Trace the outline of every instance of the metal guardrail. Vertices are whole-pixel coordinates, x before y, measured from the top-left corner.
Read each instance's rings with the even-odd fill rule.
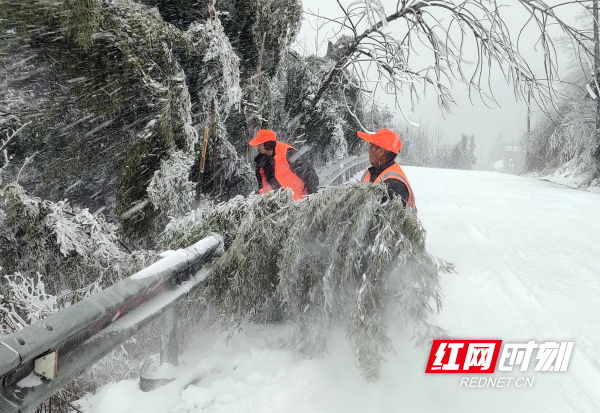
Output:
[[[324,169],[319,175],[320,182],[321,186],[325,186],[338,185],[348,180],[358,172],[365,169],[370,164],[368,154],[364,154],[357,156],[352,156],[343,160]]]
[[[173,329],[174,304],[203,282],[208,273],[199,270],[211,260],[221,243],[216,237],[210,236],[185,249],[179,250],[133,275],[82,301],[70,306],[11,335],[0,337],[0,413],[28,412],[69,383],[87,368],[99,360],[157,317],[164,314],[161,324],[166,324],[165,329]],[[177,364],[176,346],[163,342],[161,346],[161,359]]]

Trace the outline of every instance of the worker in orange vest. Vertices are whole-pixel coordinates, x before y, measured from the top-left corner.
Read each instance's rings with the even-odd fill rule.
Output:
[[[306,162],[290,162],[290,158],[298,151],[292,146],[276,141],[276,133],[270,130],[263,129],[258,131],[257,136],[248,143],[252,146],[257,146],[259,153],[255,159],[255,169],[260,193],[262,194],[272,190],[276,190],[280,188],[286,189],[290,188],[293,192],[293,200],[301,200],[305,195],[318,191],[318,177],[312,166]]]
[[[401,196],[403,205],[411,207],[415,212],[417,211],[414,194],[406,175],[400,166],[395,160],[402,147],[402,143],[399,136],[394,132],[388,129],[381,129],[374,134],[370,134],[358,131],[358,136],[363,139],[371,143],[369,150],[369,159],[372,166],[366,169],[362,177],[363,182],[379,183],[383,182],[387,185],[389,197]]]

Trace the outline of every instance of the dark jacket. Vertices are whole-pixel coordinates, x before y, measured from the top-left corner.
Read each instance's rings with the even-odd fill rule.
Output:
[[[402,199],[402,203],[405,208],[407,201],[409,198],[409,191],[406,185],[401,181],[397,179],[389,179],[384,182],[387,186],[389,198],[393,198],[396,196],[400,196]],[[395,160],[393,160],[377,168],[372,166],[368,168],[370,175],[370,182],[374,182],[379,176],[385,170],[395,163]]]
[[[293,173],[295,174],[303,180],[305,184],[305,188],[308,194],[316,193],[318,190],[319,181],[318,176],[311,163],[303,158],[291,162],[290,159],[297,151],[290,148],[286,153],[286,157]],[[255,166],[255,173],[259,189],[262,189],[262,177],[260,171],[262,167],[267,181],[273,190],[277,190],[282,187],[275,177],[274,155],[269,155],[260,153],[254,158]]]

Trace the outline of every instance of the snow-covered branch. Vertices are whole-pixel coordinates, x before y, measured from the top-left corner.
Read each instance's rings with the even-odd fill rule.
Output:
[[[286,320],[297,325],[297,333],[290,339],[295,347],[311,354],[323,350],[333,324],[345,327],[362,373],[369,379],[377,379],[383,352],[390,349],[383,318],[385,311],[400,311],[402,322],[410,322],[414,327],[419,339],[425,341],[440,335],[440,330],[428,323],[432,303],[440,303],[439,271],[452,271],[452,266],[430,256],[425,250],[425,232],[411,212],[403,208],[399,199],[381,203],[387,191],[381,186],[356,184],[328,188],[299,202],[293,202],[290,192],[280,191],[246,199],[240,199],[195,213],[170,225],[163,235],[163,248],[174,248],[204,236],[212,230],[223,234],[228,250],[214,264],[208,288],[198,299],[198,306],[216,300],[220,308],[221,321],[236,329],[245,318],[265,320]]]
[[[22,125],[17,129],[9,133],[7,131],[6,139],[1,139],[1,143],[0,150],[4,159],[4,163],[0,169],[0,187],[2,184],[2,174],[9,164],[11,158],[8,154],[8,147],[10,142],[16,137],[18,133],[31,123],[31,121]]]
[[[530,60],[519,52],[519,40],[511,38],[506,21],[509,17],[497,3],[484,0],[466,0],[458,4],[450,0],[414,0],[398,1],[394,12],[387,14],[381,0],[356,0],[345,6],[338,0],[342,13],[339,17],[327,20],[331,24],[337,26],[340,35],[351,35],[351,40],[336,58],[334,66],[323,80],[297,125],[295,134],[301,134],[323,96],[341,72],[350,71],[367,89],[373,78],[372,71],[367,78],[364,66],[370,66],[380,81],[371,86],[396,96],[396,104],[401,110],[399,97],[407,92],[415,104],[430,86],[433,90],[443,111],[449,111],[454,103],[451,92],[453,81],[457,80],[465,84],[470,94],[478,94],[485,103],[495,102],[489,76],[493,67],[499,69],[508,83],[513,86],[516,95],[523,97],[533,88],[537,93],[537,99],[548,100],[554,97],[554,83],[558,78],[554,45],[548,28],[553,25],[564,32],[583,53],[588,53],[589,34],[565,22],[556,11],[558,6],[549,7],[544,1],[518,1],[531,15],[524,27],[531,25],[535,27],[543,54],[544,74],[539,76],[530,66]],[[586,1],[575,1],[576,4],[584,8]],[[474,56],[473,62],[467,61],[466,56]]]

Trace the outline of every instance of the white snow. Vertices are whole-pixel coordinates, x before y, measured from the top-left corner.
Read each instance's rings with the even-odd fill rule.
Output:
[[[176,252],[177,251],[171,250],[166,250],[159,253],[158,257],[160,258],[164,258]]]
[[[494,169],[498,171],[502,171],[504,168],[504,160],[502,159],[499,160],[493,163],[493,165]]]
[[[173,267],[182,262],[185,262],[188,257],[184,249],[179,249],[140,271],[134,274],[130,277],[132,280],[136,280],[143,279],[149,277],[155,276]]]
[[[19,381],[17,382],[17,386],[23,388],[34,387],[38,386],[42,384],[42,380],[41,379],[36,373],[32,372],[30,374]]]
[[[158,255],[162,258],[158,261],[134,274],[130,278],[133,280],[137,280],[151,277],[173,268],[189,259],[200,256],[210,249],[215,247],[215,243],[222,243],[217,236],[211,236],[201,240],[189,247],[175,251],[168,250]]]
[[[496,173],[404,167],[415,193],[420,219],[428,232],[427,249],[433,255],[456,264],[457,274],[442,275],[444,310],[433,320],[456,339],[500,339],[507,342],[575,341],[568,372],[503,372],[495,372],[493,377],[534,377],[534,388],[459,388],[463,374],[424,374],[430,348],[414,347],[409,330],[389,322],[395,352],[387,354],[380,382],[368,384],[360,377],[343,331],[334,332],[327,356],[306,357],[284,348],[281,340],[289,331],[289,326],[251,324],[228,342],[206,327],[199,327],[197,339],[181,358],[176,381],[146,394],[140,391],[136,380],[129,380],[106,386],[80,403],[85,413],[173,412],[326,412],[330,413],[375,412],[600,412],[600,270],[600,195],[534,179]]]
[[[586,170],[581,164],[577,165],[576,158],[555,171],[547,174],[534,173],[528,174],[532,177],[553,182],[570,187],[570,188],[586,190],[592,192],[600,193],[600,179],[590,180],[591,172]]]

